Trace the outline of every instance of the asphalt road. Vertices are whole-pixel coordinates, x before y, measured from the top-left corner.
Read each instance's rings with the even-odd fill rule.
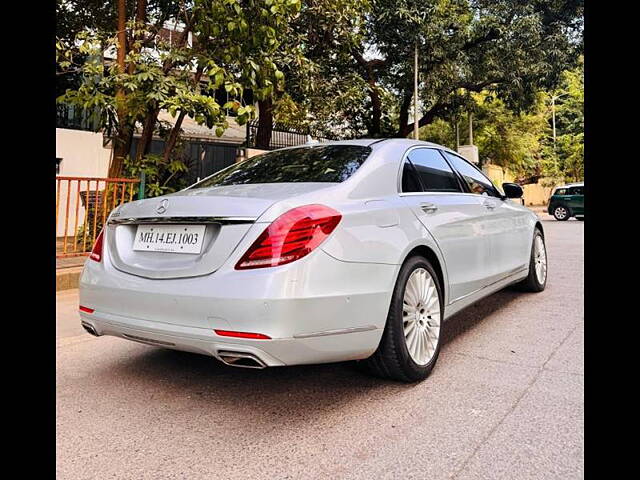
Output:
[[[543,214],[550,266],[547,290],[536,295],[504,290],[453,317],[444,327],[445,343],[433,374],[423,383],[408,385],[367,377],[346,364],[280,368],[259,371],[229,368],[208,357],[156,348],[109,337],[93,338],[81,330],[77,314],[77,291],[58,292],[57,335],[57,479],[163,479],[167,478],[266,479],[448,479],[583,479],[583,383],[583,311],[583,221],[558,222]]]

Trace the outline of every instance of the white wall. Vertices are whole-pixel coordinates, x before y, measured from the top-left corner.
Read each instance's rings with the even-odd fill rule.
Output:
[[[56,128],[56,157],[63,158],[60,168],[60,176],[75,176],[106,177],[108,172],[109,163],[111,154],[111,148],[103,148],[103,134],[84,131]]]
[[[59,176],[88,177],[107,177],[111,153],[111,148],[103,147],[103,134],[84,131],[56,128],[56,156],[63,159],[60,165]],[[71,194],[68,196],[68,182],[62,181],[60,185],[60,192],[55,192],[58,205],[58,213],[57,236],[63,236],[65,232],[65,216],[67,220],[67,236],[75,235],[74,227],[81,225],[84,221],[84,210],[80,200],[77,206],[78,213],[76,222],[76,205],[78,198],[77,194],[78,182],[70,182]],[[81,182],[80,191],[87,189],[86,182]],[[95,189],[95,182],[91,182],[91,189]],[[67,213],[67,197],[69,202],[68,217]],[[58,188],[58,181],[55,186]]]

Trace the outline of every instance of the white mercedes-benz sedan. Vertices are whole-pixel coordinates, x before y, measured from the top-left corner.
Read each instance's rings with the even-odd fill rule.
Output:
[[[442,322],[462,309],[513,283],[536,293],[546,288],[547,266],[544,233],[537,216],[512,198],[522,197],[522,190],[517,184],[504,184],[498,190],[480,170],[446,147],[402,138],[318,143],[272,151],[235,164],[178,193],[126,203],[112,212],[84,267],[80,282],[80,314],[83,327],[94,336],[111,335],[142,343],[213,356],[228,365],[257,368],[354,360],[374,374],[406,382],[421,380],[431,372],[440,352]]]

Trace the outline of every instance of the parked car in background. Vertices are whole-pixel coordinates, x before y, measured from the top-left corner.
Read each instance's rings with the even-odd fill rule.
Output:
[[[574,183],[562,186],[556,187],[551,195],[548,206],[548,213],[553,216],[557,221],[565,221],[574,216],[579,220],[584,220],[584,183],[580,183]]]
[[[80,315],[83,327],[94,336],[111,335],[142,343],[210,355],[231,366],[257,368],[356,360],[373,374],[407,382],[423,379],[432,371],[441,349],[441,323],[467,306],[509,285],[518,284],[527,291],[540,292],[546,287],[547,261],[543,228],[536,215],[517,201],[524,193],[519,185],[505,182],[500,190],[476,167],[447,147],[406,139],[360,140],[291,147],[262,154],[231,166],[178,193],[123,204],[111,213],[80,278]]]

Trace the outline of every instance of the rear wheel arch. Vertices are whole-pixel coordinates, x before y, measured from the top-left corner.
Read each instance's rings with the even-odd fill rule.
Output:
[[[430,263],[435,271],[442,290],[446,306],[446,301],[448,293],[448,289],[445,281],[444,270],[439,258],[433,249],[425,245],[418,245],[408,252],[403,260],[402,265],[408,261],[411,257],[420,256],[426,258]]]

